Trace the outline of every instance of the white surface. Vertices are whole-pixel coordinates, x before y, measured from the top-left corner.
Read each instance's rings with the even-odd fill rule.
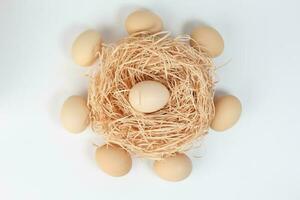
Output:
[[[300,199],[300,131],[299,124],[300,99],[299,90],[300,14],[299,10],[300,4],[298,0],[271,0],[267,1],[255,0],[251,1],[241,0],[219,1],[215,0],[169,1],[110,1],[93,0],[89,1],[33,0],[22,1],[12,0],[1,0],[0,5],[0,155],[0,198],[5,200],[28,199],[32,200],[75,199],[93,200],[100,199],[142,199],[146,200],[169,199],[237,200],[270,199],[275,200],[283,199],[296,200]],[[210,133],[200,150],[191,152],[191,156],[200,154],[201,158],[193,158],[194,169],[190,177],[183,182],[171,183],[159,179],[151,170],[151,163],[135,158],[132,171],[125,177],[113,178],[106,175],[97,168],[93,160],[93,142],[101,144],[101,140],[97,139],[89,129],[83,135],[72,135],[63,130],[59,123],[59,112],[61,104],[69,95],[86,93],[87,79],[83,76],[85,69],[78,67],[72,62],[69,51],[73,39],[80,31],[90,28],[96,28],[102,32],[106,41],[115,39],[125,34],[123,23],[128,12],[137,7],[147,7],[162,16],[167,28],[176,34],[185,32],[198,19],[217,28],[226,39],[225,52],[216,62],[223,63],[231,59],[230,63],[218,71],[219,81],[218,88],[223,89],[239,97],[244,107],[242,118],[236,126],[224,133]]]

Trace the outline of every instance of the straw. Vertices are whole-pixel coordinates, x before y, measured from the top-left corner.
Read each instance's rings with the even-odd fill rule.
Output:
[[[195,49],[189,45],[190,37],[184,36],[173,38],[166,31],[155,34],[149,34],[145,31],[126,37],[114,44],[103,45],[99,57],[100,65],[90,73],[90,81],[88,95],[88,104],[91,112],[90,117],[92,128],[95,132],[103,135],[107,142],[117,144],[136,155],[147,158],[158,160],[173,155],[178,152],[185,152],[201,139],[207,132],[214,115],[213,97],[214,93],[214,67],[211,58],[205,53],[205,49],[198,44]],[[158,81],[166,86],[170,92],[170,97],[166,106],[158,111],[146,114],[135,111],[130,104],[128,100],[129,91],[135,84],[145,80],[153,80]]]

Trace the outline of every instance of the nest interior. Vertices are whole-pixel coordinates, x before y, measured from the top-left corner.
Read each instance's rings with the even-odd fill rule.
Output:
[[[190,36],[182,36],[174,38],[166,32],[152,34],[141,32],[124,38],[116,43],[103,45],[99,54],[99,65],[91,71],[88,95],[88,105],[91,111],[90,118],[93,130],[97,133],[103,135],[107,142],[117,144],[136,155],[152,159],[161,159],[172,155],[178,152],[186,151],[202,138],[207,132],[214,115],[213,97],[214,93],[214,66],[210,57],[205,53],[205,49],[198,44],[195,49],[189,45]],[[146,114],[135,111],[128,101],[129,90],[137,83],[146,80],[153,80],[164,84],[170,92],[170,97],[166,106],[158,111]]]

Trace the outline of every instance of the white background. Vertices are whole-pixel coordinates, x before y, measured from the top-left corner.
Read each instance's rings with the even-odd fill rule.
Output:
[[[168,199],[238,200],[269,199],[275,200],[279,199],[300,200],[300,131],[299,114],[300,110],[299,79],[300,70],[299,65],[300,41],[299,12],[300,4],[298,0],[265,0],[232,0],[228,1],[208,0],[168,0],[153,1],[147,0],[117,1],[92,0],[88,1],[62,0],[0,0],[0,199],[6,200],[27,199],[33,200],[76,199],[92,200],[101,199],[141,199],[145,200]],[[193,171],[190,177],[182,182],[172,183],[161,180],[151,171],[151,162],[134,158],[133,167],[129,174],[118,179],[108,176],[98,169],[93,159],[94,143],[102,145],[102,140],[89,130],[79,135],[70,134],[63,130],[59,122],[59,111],[64,100],[69,96],[75,94],[86,94],[87,80],[84,76],[86,70],[74,64],[71,59],[70,50],[73,39],[82,31],[88,28],[94,28],[100,31],[107,42],[117,39],[125,35],[124,22],[126,15],[134,9],[141,7],[151,9],[162,17],[165,23],[165,28],[175,34],[188,33],[193,25],[204,22],[218,29],[225,39],[225,53],[215,61],[218,65],[231,61],[218,70],[218,90],[226,91],[239,97],[243,104],[243,112],[239,123],[233,128],[223,133],[210,132],[200,149],[189,153],[193,161]]]

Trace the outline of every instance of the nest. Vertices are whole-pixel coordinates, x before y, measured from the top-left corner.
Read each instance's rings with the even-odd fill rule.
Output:
[[[136,155],[152,159],[161,159],[189,149],[206,134],[214,115],[214,106],[213,102],[214,88],[214,67],[211,58],[205,53],[204,48],[199,45],[193,48],[189,45],[190,37],[184,36],[173,38],[167,33],[163,32],[156,34],[149,34],[145,32],[141,32],[124,38],[115,44],[107,45],[103,45],[99,58],[100,64],[95,71],[90,74],[90,82],[88,96],[88,104],[91,111],[90,117],[92,125],[92,129],[97,133],[103,135],[107,142],[117,144]],[[165,85],[170,92],[170,97],[166,106],[161,110],[151,113],[144,114],[134,110],[128,100],[129,90],[137,83],[146,80],[155,80]]]

